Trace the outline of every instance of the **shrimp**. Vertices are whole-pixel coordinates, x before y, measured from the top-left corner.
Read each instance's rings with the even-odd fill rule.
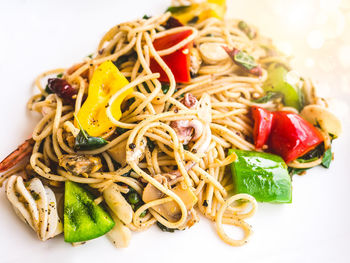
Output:
[[[26,157],[32,153],[33,147],[35,141],[31,138],[27,140],[16,149],[3,160],[1,161],[0,166],[0,172],[4,172],[8,170],[14,166]]]

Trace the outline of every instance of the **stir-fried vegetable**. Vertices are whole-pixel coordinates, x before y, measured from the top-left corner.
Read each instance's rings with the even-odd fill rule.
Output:
[[[262,70],[260,66],[256,63],[253,57],[249,55],[245,52],[237,49],[236,48],[230,49],[228,47],[224,46],[223,47],[232,60],[239,66],[243,69],[251,74],[258,76],[262,76]]]
[[[101,207],[94,203],[93,196],[82,187],[76,183],[69,181],[65,183],[64,213],[64,238],[66,242],[80,242],[90,240],[96,238],[105,234],[112,229],[115,224],[113,220],[107,212]]]
[[[319,131],[311,124],[298,115],[292,112],[282,111],[271,112],[256,106],[252,107],[254,121],[254,136],[256,148],[260,148],[262,143],[268,142],[268,150],[271,152],[279,155],[288,163],[305,154],[310,151],[323,142],[323,138]]]
[[[99,148],[107,144],[108,142],[104,139],[100,137],[97,137],[91,136],[84,130],[83,129],[77,117],[75,115],[75,118],[77,122],[80,129],[80,131],[76,138],[75,137],[75,142],[74,149],[77,150],[91,150]]]
[[[99,136],[109,131],[114,126],[107,116],[106,109],[109,105],[108,102],[111,96],[128,84],[128,80],[120,73],[117,67],[110,61],[105,61],[97,68],[93,75],[89,85],[88,96],[77,115],[83,129],[91,136]],[[114,118],[118,120],[121,116],[121,104],[127,95],[131,94],[133,89],[129,88],[118,97],[111,106],[111,111]]]
[[[190,75],[190,50],[192,47],[192,43],[188,43],[188,44],[176,51],[168,55],[162,56],[162,58],[172,72],[174,76],[176,82],[185,83],[189,82],[191,78]],[[192,30],[186,30],[180,32],[165,36],[154,40],[153,44],[156,50],[163,50],[171,47],[175,45],[183,40],[192,34]],[[169,82],[169,78],[162,68],[154,58],[151,58],[150,63],[150,67],[153,72],[157,72],[161,74],[159,80],[163,82]]]
[[[248,38],[252,40],[253,39],[256,37],[256,33],[245,21],[241,20],[238,24],[238,28],[245,33],[248,37]]]
[[[283,65],[277,64],[271,64],[268,69],[268,78],[265,83],[263,87],[265,91],[269,91],[278,92],[283,95],[283,101],[284,105],[293,107],[297,109],[297,110],[301,110],[303,106],[303,99],[302,92],[297,83],[291,83],[288,79],[287,75],[289,71]]]
[[[330,167],[330,164],[332,160],[333,156],[331,149],[332,148],[330,148],[326,150],[323,156],[322,163],[321,163],[323,167],[328,168]]]
[[[303,155],[309,151],[313,149],[323,141],[323,137],[317,129],[308,122],[298,115],[294,113],[281,111],[282,112],[274,112],[274,118],[270,135],[269,142],[269,150],[276,154],[280,155],[284,159],[286,163],[288,163]]]
[[[260,107],[254,106],[252,106],[251,110],[253,119],[255,124],[254,127],[253,136],[256,149],[259,149],[263,147],[267,143],[271,129],[272,125],[273,115],[272,113]]]
[[[229,154],[235,153],[237,157],[236,161],[231,164],[231,170],[234,182],[236,193],[246,193],[252,195],[258,201],[263,202],[286,203],[290,203],[292,200],[292,192],[291,179],[288,173],[287,166],[281,157],[268,153],[229,149]]]
[[[208,18],[213,17],[220,19],[223,19],[226,12],[226,0],[209,0],[199,3],[195,3],[191,5],[179,6],[172,6],[165,10],[171,12],[174,17],[184,24],[201,22]]]

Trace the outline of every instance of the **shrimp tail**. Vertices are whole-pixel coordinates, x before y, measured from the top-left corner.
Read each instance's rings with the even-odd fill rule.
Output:
[[[16,149],[3,160],[1,161],[0,166],[0,172],[3,172],[13,167],[14,166],[26,157],[32,153],[33,147],[35,141],[31,138],[27,140]]]

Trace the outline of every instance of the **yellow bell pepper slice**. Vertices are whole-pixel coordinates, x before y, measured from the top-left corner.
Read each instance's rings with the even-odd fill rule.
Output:
[[[224,18],[226,11],[226,0],[208,0],[201,3],[191,4],[193,5],[187,6],[171,7],[168,9],[174,17],[184,24],[195,21],[199,23],[211,17],[214,17],[222,20]]]
[[[129,82],[111,61],[105,61],[98,67],[91,78],[88,90],[88,96],[77,115],[83,129],[86,130],[89,135],[94,136],[100,136],[108,131],[115,126],[107,117],[106,110],[108,106],[108,102],[112,95],[129,83]],[[122,114],[121,109],[121,104],[127,95],[131,94],[134,88],[130,88],[125,91],[115,100],[111,106],[111,111],[114,118],[119,120]]]

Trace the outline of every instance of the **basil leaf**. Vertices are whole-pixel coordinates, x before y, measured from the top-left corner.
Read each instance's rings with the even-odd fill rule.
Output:
[[[86,133],[86,131],[81,130],[77,136],[75,140],[74,150],[91,150],[99,148],[107,144],[108,142],[104,139],[100,137],[96,137],[90,136]]]
[[[250,70],[256,67],[257,67],[257,65],[253,57],[242,51],[239,51],[234,57],[234,61],[239,64],[241,65],[248,70]]]
[[[162,88],[163,94],[166,94],[169,90],[170,85],[166,83],[162,83],[161,90]]]
[[[311,168],[296,168],[288,167],[288,171],[290,176],[297,174],[300,174],[305,171]]]
[[[122,127],[118,127],[117,126],[116,131],[119,136],[123,134],[129,130],[130,129],[120,128]]]
[[[300,163],[308,163],[314,161],[318,159],[318,157],[314,157],[309,159],[303,159],[299,158],[296,160]]]
[[[265,96],[261,97],[257,99],[253,100],[253,102],[258,103],[265,103],[271,100],[278,98],[283,98],[284,95],[282,93],[278,92],[268,91]]]
[[[166,12],[170,12],[174,14],[179,13],[183,13],[187,11],[187,9],[188,9],[192,6],[188,5],[184,5],[182,6],[170,6],[166,11]]]
[[[58,78],[62,78],[63,77],[63,73],[61,73],[56,76]]]
[[[326,168],[329,168],[330,166],[330,164],[332,160],[332,152],[330,147],[329,149],[325,151],[322,161],[321,165]]]
[[[150,19],[151,17],[152,16],[148,16],[146,13],[142,18],[146,20]]]
[[[158,222],[157,221],[157,226],[164,232],[168,232],[172,233],[176,230],[177,230],[179,229],[169,228],[167,227]]]
[[[239,29],[242,31],[244,31],[248,28],[249,28],[246,22],[242,20],[242,22],[241,20],[238,24]]]

